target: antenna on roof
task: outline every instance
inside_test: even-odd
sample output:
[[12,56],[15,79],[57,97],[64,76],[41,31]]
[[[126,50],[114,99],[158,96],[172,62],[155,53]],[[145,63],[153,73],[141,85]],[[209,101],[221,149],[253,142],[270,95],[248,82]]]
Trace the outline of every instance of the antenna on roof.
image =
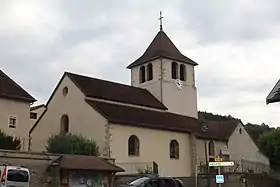
[[164,30],[163,29],[162,24],[163,15],[162,17],[162,11],[160,11],[160,18],[159,16],[160,24],[160,31]]

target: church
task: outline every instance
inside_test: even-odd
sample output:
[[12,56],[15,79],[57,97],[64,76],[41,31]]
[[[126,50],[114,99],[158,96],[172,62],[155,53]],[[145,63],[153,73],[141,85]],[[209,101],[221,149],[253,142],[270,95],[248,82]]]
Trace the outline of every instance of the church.
[[29,151],[44,152],[47,140],[52,134],[65,133],[79,134],[96,141],[102,156],[116,158],[116,164],[125,169],[125,173],[134,174],[148,168],[153,168],[157,165],[158,173],[163,176],[184,177],[195,175],[198,167],[222,155],[225,159],[235,161],[240,163],[237,169],[244,171],[253,167],[260,172],[269,169],[269,159],[261,153],[246,131],[241,121],[230,121],[226,123],[201,124],[198,119],[196,82],[195,84],[195,67],[199,64],[182,54],[160,26],[160,29],[144,53],[126,67],[131,71],[131,85],[127,85],[69,72],[65,72],[45,105],[36,106],[31,109],[39,118],[32,121],[32,127],[29,132],[30,140]]

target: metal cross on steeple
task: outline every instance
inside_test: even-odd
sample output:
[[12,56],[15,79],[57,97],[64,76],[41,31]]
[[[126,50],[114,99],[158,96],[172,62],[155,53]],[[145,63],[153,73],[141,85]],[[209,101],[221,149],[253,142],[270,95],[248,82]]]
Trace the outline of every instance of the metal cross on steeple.
[[162,15],[162,11],[160,11],[160,18],[159,16],[160,24],[160,31],[164,30],[163,29],[162,26],[162,22],[163,16]]

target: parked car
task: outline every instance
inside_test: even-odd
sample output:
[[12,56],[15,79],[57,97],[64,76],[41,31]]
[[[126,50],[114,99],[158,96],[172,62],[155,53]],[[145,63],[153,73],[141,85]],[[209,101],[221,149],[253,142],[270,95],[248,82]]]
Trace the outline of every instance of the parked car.
[[21,166],[20,166],[1,165],[0,166],[0,187],[29,187],[30,185],[30,176],[29,169]]
[[132,181],[126,185],[123,185],[123,187],[183,187],[183,183],[180,179],[171,177],[167,177],[149,176],[145,176],[136,179]]

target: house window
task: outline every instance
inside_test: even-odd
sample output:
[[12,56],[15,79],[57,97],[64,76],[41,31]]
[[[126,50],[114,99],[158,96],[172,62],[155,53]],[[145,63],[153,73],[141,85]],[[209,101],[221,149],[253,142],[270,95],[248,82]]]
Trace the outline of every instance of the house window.
[[10,116],[9,119],[9,123],[8,123],[10,128],[16,128],[17,122],[17,118],[14,116]]
[[172,62],[172,79],[177,79],[178,77],[178,64],[176,62]]
[[144,83],[145,81],[145,76],[146,78],[145,73],[145,66],[142,66],[140,69],[140,74],[139,72],[140,78],[139,76],[140,83]]
[[31,112],[30,115],[30,119],[37,119],[37,113]]
[[185,81],[186,81],[186,68],[184,64],[181,64],[180,67],[180,80]]
[[67,96],[68,92],[68,87],[64,87],[62,91],[62,93],[64,97]]
[[65,134],[69,132],[69,117],[67,115],[63,115],[61,118],[61,127],[60,132],[63,134]]
[[212,141],[210,141],[208,147],[209,152],[209,156],[215,156],[215,149],[214,142]]
[[177,140],[172,140],[170,143],[170,158],[173,159],[179,159],[179,144]]
[[139,156],[139,151],[140,143],[138,137],[134,135],[133,135],[129,137],[128,142],[128,155],[131,156]]
[[240,127],[239,132],[239,134],[242,134],[242,129]]
[[153,79],[153,66],[151,63],[147,65],[147,76],[148,74],[147,80],[149,81]]

